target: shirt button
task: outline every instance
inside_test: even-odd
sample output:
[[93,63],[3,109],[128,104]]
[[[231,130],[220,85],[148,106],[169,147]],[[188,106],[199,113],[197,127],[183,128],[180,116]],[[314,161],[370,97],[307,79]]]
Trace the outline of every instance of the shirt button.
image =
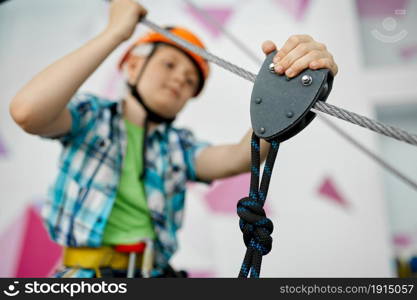
[[175,172],[179,172],[180,171],[180,167],[178,165],[174,165],[173,167],[173,171]]

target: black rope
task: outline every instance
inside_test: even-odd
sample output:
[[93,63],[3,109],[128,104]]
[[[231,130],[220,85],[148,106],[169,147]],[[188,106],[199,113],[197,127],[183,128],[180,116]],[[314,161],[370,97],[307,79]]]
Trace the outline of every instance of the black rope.
[[270,181],[275,161],[279,147],[279,143],[275,140],[268,141],[271,145],[263,172],[260,186],[259,188],[260,168],[260,138],[253,132],[251,142],[251,153],[252,157],[251,178],[249,196],[241,199],[237,205],[237,212],[240,219],[239,225],[242,232],[244,241],[247,248],[238,278],[244,278],[248,277],[249,273],[251,278],[259,278],[263,256],[269,253],[272,247],[272,239],[271,234],[273,230],[273,225],[271,220],[267,218],[263,208],[267,195]]

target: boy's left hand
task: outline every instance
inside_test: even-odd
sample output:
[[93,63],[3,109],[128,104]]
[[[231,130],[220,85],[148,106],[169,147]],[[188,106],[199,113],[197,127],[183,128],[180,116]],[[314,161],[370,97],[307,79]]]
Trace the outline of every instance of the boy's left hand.
[[[316,41],[310,35],[292,35],[278,52],[273,59],[275,66],[275,70],[278,74],[285,75],[290,78],[294,77],[307,68],[314,69],[329,68],[334,77],[338,71],[338,67],[334,60],[333,56],[327,49],[325,45]],[[271,41],[265,41],[262,45],[262,50],[267,55],[273,51],[278,50],[275,44]]]

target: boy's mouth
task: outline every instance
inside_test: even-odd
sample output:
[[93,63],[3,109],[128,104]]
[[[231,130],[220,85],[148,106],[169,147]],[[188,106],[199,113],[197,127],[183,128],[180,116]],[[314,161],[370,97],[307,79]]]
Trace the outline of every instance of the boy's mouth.
[[181,95],[180,94],[179,90],[168,86],[165,86],[165,88],[171,92],[171,93],[175,95],[176,99],[177,98]]

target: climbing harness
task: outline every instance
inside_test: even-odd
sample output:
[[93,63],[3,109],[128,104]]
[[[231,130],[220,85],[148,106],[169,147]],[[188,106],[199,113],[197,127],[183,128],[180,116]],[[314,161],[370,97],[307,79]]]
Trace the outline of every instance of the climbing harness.
[[144,278],[149,278],[153,265],[154,248],[152,239],[144,239],[138,243],[127,245],[105,246],[96,248],[84,247],[68,247],[64,248],[63,263],[65,267],[90,269],[95,270],[97,277],[113,277],[114,270],[121,272],[125,271],[128,278],[134,278],[140,269],[140,276]]

